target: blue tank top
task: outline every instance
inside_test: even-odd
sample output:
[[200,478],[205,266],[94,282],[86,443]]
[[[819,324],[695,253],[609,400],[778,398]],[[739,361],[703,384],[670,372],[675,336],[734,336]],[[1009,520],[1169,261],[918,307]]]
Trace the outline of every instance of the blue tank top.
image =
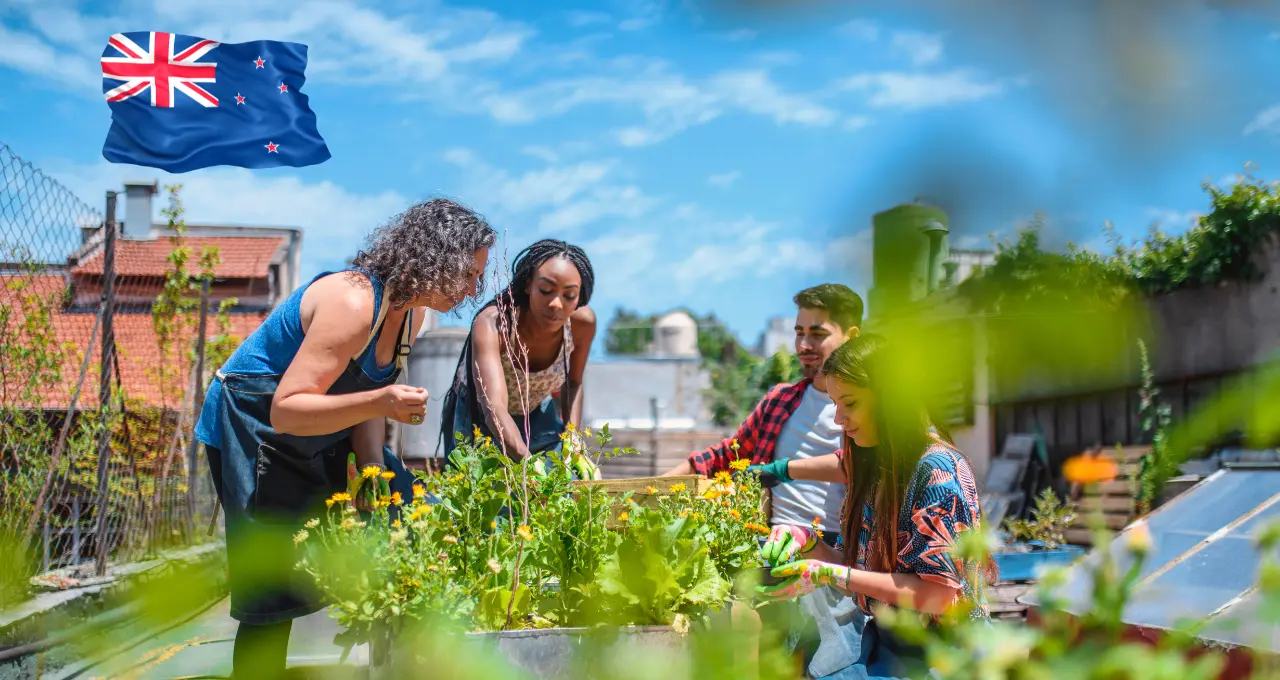
[[[313,282],[337,272],[323,272],[294,291],[272,311],[259,327],[243,341],[220,369],[222,373],[234,373],[248,375],[279,375],[284,373],[298,352],[304,337],[300,309],[302,297]],[[194,433],[197,440],[210,447],[222,448],[221,415],[221,380],[215,377],[209,386]],[[395,360],[385,367],[377,366],[376,345],[383,329],[378,328],[374,338],[355,361],[371,379],[380,380],[389,376],[396,366]],[[375,277],[366,274],[373,287],[374,306],[371,324],[378,319],[384,291],[383,283]],[[353,267],[342,271],[363,271]]]

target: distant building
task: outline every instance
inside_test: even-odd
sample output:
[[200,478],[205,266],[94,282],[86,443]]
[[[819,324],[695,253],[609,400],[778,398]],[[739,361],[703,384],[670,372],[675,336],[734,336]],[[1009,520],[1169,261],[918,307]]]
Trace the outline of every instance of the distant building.
[[[152,202],[159,184],[130,182],[125,185],[124,220],[118,222],[113,267],[115,273],[113,329],[119,361],[120,382],[125,394],[145,404],[170,409],[191,409],[189,349],[195,346],[195,328],[181,328],[173,357],[161,358],[151,312],[171,267],[168,259],[175,246],[166,224],[154,224]],[[301,230],[289,228],[189,224],[184,243],[192,251],[186,269],[198,276],[200,254],[206,246],[217,247],[221,260],[215,267],[209,297],[210,320],[206,331],[212,336],[217,330],[212,318],[222,301],[235,297],[236,302],[230,309],[230,334],[243,338],[255,330],[273,307],[298,286],[301,245]],[[81,243],[62,263],[45,264],[36,274],[16,263],[0,264],[0,289],[7,291],[4,301],[18,311],[9,323],[21,323],[23,296],[55,301],[50,322],[61,344],[81,353],[92,344],[94,353],[101,351],[100,332],[94,330],[104,282],[104,226],[83,228]],[[45,408],[66,408],[78,377],[79,357],[68,357],[63,384],[47,386]],[[77,401],[81,408],[96,408],[97,388],[83,389]],[[155,369],[164,361],[177,364],[169,367],[169,384],[163,384]],[[206,376],[218,367],[206,366]]]
[[756,354],[761,357],[770,357],[780,349],[788,353],[794,353],[795,323],[795,316],[780,316],[770,318],[765,329],[761,334],[755,349]]

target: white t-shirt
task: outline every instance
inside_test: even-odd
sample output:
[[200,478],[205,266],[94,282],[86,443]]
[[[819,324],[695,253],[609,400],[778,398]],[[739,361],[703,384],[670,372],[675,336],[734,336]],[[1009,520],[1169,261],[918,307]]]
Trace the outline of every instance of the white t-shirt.
[[[775,451],[775,459],[805,459],[835,453],[841,444],[841,429],[835,424],[835,405],[828,395],[809,384],[796,411],[784,422]],[[826,533],[839,532],[840,513],[845,494],[845,485],[810,481],[795,481],[773,487],[771,523],[810,526],[816,516],[820,519],[820,528]]]

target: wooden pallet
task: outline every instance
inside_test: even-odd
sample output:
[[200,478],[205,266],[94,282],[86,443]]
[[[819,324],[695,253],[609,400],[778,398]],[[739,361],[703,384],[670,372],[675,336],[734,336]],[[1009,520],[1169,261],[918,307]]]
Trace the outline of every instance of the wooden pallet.
[[1100,484],[1086,492],[1080,485],[1071,485],[1068,497],[1078,505],[1077,519],[1065,533],[1066,542],[1077,545],[1092,546],[1093,537],[1088,523],[1100,509],[1106,527],[1113,531],[1120,531],[1135,519],[1137,508],[1137,479],[1140,468],[1140,458],[1151,451],[1151,446],[1141,446],[1088,451],[1082,454],[1088,456],[1106,456],[1116,460],[1119,474],[1115,480]]

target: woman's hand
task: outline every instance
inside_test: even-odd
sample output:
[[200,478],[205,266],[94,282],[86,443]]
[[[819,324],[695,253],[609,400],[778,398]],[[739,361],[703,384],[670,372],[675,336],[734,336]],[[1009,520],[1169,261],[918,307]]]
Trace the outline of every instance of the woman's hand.
[[808,552],[816,546],[816,534],[811,528],[794,525],[776,525],[772,530],[765,544],[761,549],[761,555],[768,565],[775,566],[789,562],[796,554]]
[[793,599],[814,591],[818,586],[832,586],[842,590],[848,591],[848,580],[851,568],[839,565],[815,560],[802,560],[776,567],[769,573],[776,578],[786,578],[784,582],[771,586],[757,586],[756,591],[760,598],[758,605]]
[[399,384],[393,384],[382,388],[379,403],[382,413],[386,418],[400,422],[415,425],[420,425],[425,415],[426,405],[429,396],[427,390],[423,388]]

